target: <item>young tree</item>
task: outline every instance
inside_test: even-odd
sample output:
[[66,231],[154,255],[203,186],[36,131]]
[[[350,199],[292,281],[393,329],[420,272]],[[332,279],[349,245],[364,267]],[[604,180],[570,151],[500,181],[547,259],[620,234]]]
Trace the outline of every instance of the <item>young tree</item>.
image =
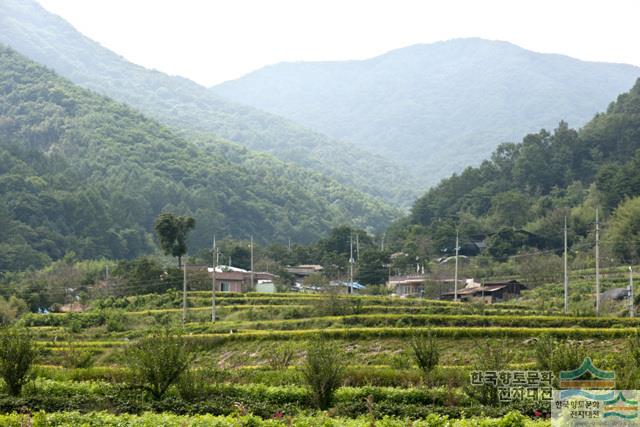
[[344,370],[343,363],[343,357],[336,344],[332,342],[323,334],[321,334],[310,342],[307,348],[307,353],[305,363],[303,367],[303,375],[312,393],[314,402],[318,408],[324,410],[329,407],[333,399],[334,392],[339,386],[342,380]]
[[195,226],[195,219],[191,217],[175,215],[171,213],[161,213],[155,221],[154,227],[159,239],[160,245],[166,255],[171,255],[178,258],[178,268],[182,267],[181,259],[183,255],[187,253],[186,236]]
[[10,395],[16,396],[20,394],[22,387],[26,382],[34,360],[36,355],[34,343],[32,338],[26,330],[19,329],[16,327],[5,327],[0,329],[0,377],[4,379]]
[[191,349],[180,334],[168,330],[156,331],[133,344],[126,350],[125,361],[132,373],[134,383],[138,386],[151,393],[155,399],[161,399],[172,384],[176,383],[179,379],[188,369],[193,359]]
[[411,348],[413,357],[416,363],[423,373],[426,381],[428,380],[431,372],[437,365],[439,361],[440,352],[436,341],[430,330],[427,336],[413,335],[411,342]]
[[357,281],[367,285],[375,285],[387,283],[388,275],[388,271],[387,266],[390,261],[389,254],[385,252],[381,252],[374,248],[368,248],[362,252],[356,277]]
[[619,259],[624,262],[636,263],[640,257],[640,251],[637,243],[640,236],[640,197],[627,199],[620,204],[614,212],[609,222],[606,234],[606,239],[607,245],[612,253]]

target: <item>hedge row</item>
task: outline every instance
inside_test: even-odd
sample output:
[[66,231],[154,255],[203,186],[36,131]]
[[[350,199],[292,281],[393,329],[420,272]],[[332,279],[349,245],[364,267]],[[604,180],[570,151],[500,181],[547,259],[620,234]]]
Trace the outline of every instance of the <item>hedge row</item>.
[[349,327],[353,326],[370,327],[442,326],[491,326],[514,327],[553,327],[626,328],[640,328],[640,318],[567,317],[561,316],[476,315],[468,314],[457,315],[445,314],[361,314],[358,315],[314,317],[299,319],[283,319],[252,321],[219,321],[215,323],[193,323],[186,325],[186,331],[191,332],[227,332],[231,329],[236,330],[248,329],[265,330],[283,330],[322,329],[332,327]]
[[[229,304],[254,305],[282,305],[300,303],[313,304],[317,301],[329,298],[327,294],[268,293],[240,293],[218,292],[216,297],[219,302]],[[164,294],[150,294],[119,298],[108,298],[95,302],[94,306],[98,308],[130,308],[147,306],[151,305],[155,307],[161,304],[174,304],[177,308],[182,302],[182,293],[175,291],[170,291]],[[441,300],[413,298],[403,298],[383,296],[364,295],[360,296],[350,295],[334,295],[330,298],[370,305],[384,305],[425,306],[433,305],[446,306],[460,306],[466,303]],[[205,303],[211,300],[211,291],[188,291],[189,300],[194,301],[199,300]],[[511,302],[509,303],[501,303],[500,306],[509,309],[526,309],[527,306]]]
[[195,334],[185,337],[193,342],[205,346],[216,345],[229,341],[278,340],[301,339],[305,340],[320,334],[326,334],[329,338],[340,339],[408,338],[415,334],[422,335],[432,332],[436,337],[451,338],[524,338],[548,335],[564,338],[624,338],[636,333],[636,328],[549,328],[511,327],[400,327],[398,328],[373,328],[319,329],[275,331],[263,331],[257,330],[245,331],[223,334]]
[[[484,315],[540,315],[538,310],[520,310],[496,308],[484,308],[480,310],[473,306],[400,306],[367,305],[356,308],[358,314],[441,314],[462,313]],[[42,314],[28,313],[21,318],[20,323],[30,327],[69,327],[75,324],[81,328],[85,328],[105,325],[110,315],[117,313],[99,310],[80,313],[56,313]],[[266,317],[281,317],[285,319],[291,319],[310,318],[315,314],[311,305],[228,305],[218,304],[218,316],[223,317],[231,313],[242,311],[247,311],[246,315],[247,319]],[[134,319],[142,317],[169,316],[181,317],[182,308],[158,308],[156,309],[144,309],[137,311],[118,311],[117,314]],[[199,307],[188,307],[188,313],[194,320],[207,321],[210,317],[211,307],[208,305]]]
[[298,416],[291,418],[285,414],[277,413],[270,419],[265,419],[252,415],[241,415],[223,416],[203,415],[183,416],[170,413],[146,413],[139,415],[122,414],[117,415],[101,412],[82,414],[78,412],[44,413],[40,412],[33,415],[17,414],[16,413],[0,415],[0,425],[7,427],[21,427],[28,425],[35,427],[76,427],[80,426],[105,427],[234,427],[248,426],[255,427],[281,427],[285,426],[302,427],[369,427],[373,425],[381,427],[405,427],[409,425],[417,427],[546,427],[551,424],[547,421],[533,421],[517,412],[511,412],[500,418],[482,418],[450,419],[446,416],[431,414],[423,419],[415,420],[410,423],[404,418],[383,417],[374,421],[369,416],[352,419],[330,417],[323,413],[314,415]]
[[[437,337],[455,339],[478,338],[527,338],[548,335],[560,338],[584,339],[593,338],[625,338],[637,333],[637,329],[621,327],[613,328],[551,327],[511,327],[489,326],[432,326],[426,327],[419,326],[415,327],[381,327],[319,328],[299,330],[231,330],[225,333],[191,333],[184,336],[187,340],[204,349],[231,341],[280,340],[307,340],[322,333],[333,339],[363,339],[408,338],[414,335],[423,335],[430,333]],[[83,349],[99,349],[112,348],[124,345],[129,341],[123,340],[94,341],[86,340],[74,342],[74,346]],[[38,341],[39,345],[53,351],[69,348],[69,344],[62,342]],[[132,337],[138,334],[144,334],[144,330],[138,330],[128,334]]]
[[[141,413],[146,411],[161,412],[167,411],[184,414],[196,414],[209,413],[217,415],[227,415],[242,407],[242,411],[253,413],[262,417],[269,417],[278,412],[292,414],[313,410],[310,393],[306,388],[297,386],[281,387],[258,385],[205,384],[187,397],[183,397],[173,388],[162,401],[147,398],[137,390],[124,385],[100,381],[73,382],[69,381],[54,381],[39,378],[25,388],[22,397],[18,398],[0,394],[0,413],[7,413],[25,408],[35,411],[43,410],[49,412],[78,410],[84,412],[107,411],[114,412]],[[335,413],[343,416],[356,417],[368,413],[366,401],[369,396],[373,396],[377,414],[415,417],[432,413],[450,414],[458,416],[463,413],[472,414],[490,413],[498,415],[509,409],[502,407],[487,407],[478,405],[458,389],[434,388],[411,388],[369,387],[355,388],[345,387],[338,390],[334,402]]]

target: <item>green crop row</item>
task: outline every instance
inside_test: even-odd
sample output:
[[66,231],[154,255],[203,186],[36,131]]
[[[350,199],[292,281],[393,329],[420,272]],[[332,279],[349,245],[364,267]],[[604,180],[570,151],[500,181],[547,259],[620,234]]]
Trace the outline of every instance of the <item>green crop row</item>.
[[231,330],[246,330],[250,329],[263,330],[288,330],[317,329],[341,327],[397,327],[420,326],[491,326],[514,327],[578,327],[601,328],[640,328],[640,318],[573,317],[557,316],[475,315],[423,314],[362,314],[360,315],[313,317],[298,319],[280,319],[253,321],[220,321],[213,323],[190,323],[185,326],[187,331],[200,333],[211,332],[227,332]]
[[[347,301],[362,305],[385,305],[426,306],[433,305],[444,306],[460,306],[465,303],[440,300],[413,298],[403,298],[384,296],[369,296],[313,294],[281,293],[276,294],[262,293],[240,293],[218,292],[215,298],[220,302],[230,304],[251,305],[255,304],[260,305],[312,304],[326,299]],[[168,304],[178,307],[182,300],[182,293],[175,291],[170,291],[164,294],[150,294],[119,298],[108,298],[95,302],[94,306],[98,308],[146,308],[150,306],[159,307]],[[188,291],[188,299],[192,301],[199,301],[206,303],[211,301],[211,291]],[[508,309],[526,309],[527,306],[511,302],[509,303],[500,303],[501,307]]]
[[627,337],[635,333],[636,329],[624,328],[556,328],[506,327],[400,327],[398,328],[361,328],[329,329],[290,330],[282,331],[264,331],[256,330],[222,334],[195,334],[187,336],[188,339],[203,346],[216,345],[226,341],[278,340],[301,339],[305,340],[323,333],[333,339],[360,339],[399,338],[410,337],[415,334],[424,334],[431,333],[438,337],[453,338],[496,338],[533,337],[548,334],[556,337],[571,338],[618,338]]
[[146,413],[139,415],[122,414],[116,415],[103,412],[86,413],[72,412],[47,413],[39,412],[34,415],[16,414],[16,413],[0,415],[0,424],[4,427],[22,427],[28,425],[34,427],[76,427],[80,426],[103,427],[234,427],[242,426],[263,427],[282,427],[286,426],[301,427],[368,427],[374,425],[381,427],[404,427],[408,425],[419,427],[546,427],[551,424],[547,421],[533,421],[517,412],[511,412],[501,418],[489,418],[483,417],[460,419],[450,419],[446,416],[431,414],[423,419],[409,421],[403,418],[385,417],[374,421],[370,416],[353,419],[331,417],[323,413],[312,415],[290,417],[286,414],[276,413],[272,419],[265,419],[252,415],[215,416],[211,415],[178,415],[170,413]]
[[[206,348],[226,342],[235,341],[272,340],[306,340],[323,333],[332,339],[365,339],[406,338],[416,335],[431,333],[437,337],[456,339],[473,338],[524,338],[548,335],[563,338],[585,339],[590,338],[624,338],[637,333],[637,329],[621,327],[611,328],[563,327],[513,327],[491,326],[420,326],[410,327],[403,326],[399,327],[371,327],[321,328],[290,330],[258,330],[254,329],[240,330],[232,329],[228,332],[208,333],[190,333],[184,337],[196,345],[200,345]],[[127,339],[102,341],[87,340],[74,342],[74,346],[80,348],[105,349],[126,345]],[[62,342],[38,341],[39,345],[51,350],[70,348],[68,343]],[[136,334],[144,334],[144,330],[140,330],[133,333],[127,333],[133,339]]]

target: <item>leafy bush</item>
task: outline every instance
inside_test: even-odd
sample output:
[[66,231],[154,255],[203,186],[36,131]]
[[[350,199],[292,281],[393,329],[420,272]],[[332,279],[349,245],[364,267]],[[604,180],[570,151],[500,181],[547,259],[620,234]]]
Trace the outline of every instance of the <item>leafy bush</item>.
[[427,335],[414,335],[411,340],[411,348],[413,357],[417,365],[421,369],[426,380],[428,380],[431,372],[438,364],[440,352],[436,342],[430,330]]
[[544,335],[538,339],[535,348],[535,355],[537,368],[546,371],[552,371],[557,376],[560,371],[565,371],[577,369],[582,363],[586,355],[584,348],[580,345],[574,342],[565,342],[561,343],[557,342],[549,335]]
[[61,349],[62,365],[66,368],[70,369],[79,368],[90,368],[93,364],[93,352],[79,346],[72,334],[67,334],[64,340],[65,347]]
[[0,296],[0,325],[7,324],[17,319],[19,316],[28,311],[28,307],[27,303],[23,300],[13,295],[8,299],[6,299]]
[[127,330],[127,318],[124,312],[120,310],[107,310],[105,317],[105,325],[108,332],[121,332]]
[[[228,427],[246,426],[259,427],[280,427],[286,425],[297,427],[310,427],[314,426],[337,427],[343,426],[356,427],[368,427],[372,425],[371,417],[361,417],[354,419],[338,418],[330,417],[324,414],[313,414],[297,416],[286,421],[275,419],[263,419],[254,415],[238,415],[216,416],[208,414],[204,415],[179,415],[168,413],[119,414],[117,415],[104,412],[89,413],[71,412],[63,412],[51,413],[39,412],[32,416],[14,413],[10,414],[0,414],[0,425],[10,427],[18,427],[26,425],[43,426],[99,426],[144,427],[149,426],[180,427],[203,427],[207,426]],[[424,418],[409,422],[401,417],[384,417],[379,424],[386,427],[403,427],[410,425],[417,427],[507,427],[542,426],[546,424],[529,420],[518,412],[510,412],[499,418],[478,417],[461,419],[451,419],[447,416],[435,414],[427,414]]]
[[319,409],[327,409],[331,404],[335,390],[339,387],[344,373],[343,358],[342,354],[336,344],[328,339],[324,334],[320,334],[310,342],[307,348],[307,353],[305,363],[303,367],[303,374],[308,385],[312,393],[314,402]]
[[176,382],[188,369],[193,359],[190,345],[186,343],[181,334],[167,330],[155,331],[127,348],[125,356],[126,364],[132,372],[134,384],[151,393],[156,400],[162,398],[170,386]]
[[292,361],[295,354],[296,348],[290,343],[286,343],[276,347],[272,347],[267,354],[267,361],[269,366],[274,369],[280,369],[287,368]]
[[206,399],[209,390],[208,386],[216,376],[209,369],[187,369],[180,377],[176,384],[176,388],[180,397],[185,400],[192,402]]
[[32,337],[26,330],[15,327],[5,327],[0,330],[0,375],[4,380],[8,390],[9,394],[16,396],[20,394],[22,388],[28,379],[28,375],[32,367],[36,354],[34,343]]
[[[474,362],[472,368],[475,371],[499,371],[507,369],[514,356],[512,349],[502,342],[491,340],[479,344],[476,348],[474,356]],[[489,385],[474,387],[467,387],[468,395],[476,397],[482,404],[495,404],[499,403],[497,386]]]

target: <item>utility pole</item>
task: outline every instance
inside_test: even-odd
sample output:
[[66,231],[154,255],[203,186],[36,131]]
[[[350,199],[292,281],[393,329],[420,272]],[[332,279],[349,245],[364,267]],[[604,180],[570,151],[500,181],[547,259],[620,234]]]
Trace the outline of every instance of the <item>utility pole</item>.
[[458,266],[459,244],[459,232],[457,229],[456,234],[455,255],[455,262],[454,283],[454,301],[458,301]]
[[383,233],[383,235],[381,241],[381,252],[384,252],[384,242],[386,233]]
[[254,273],[254,253],[253,236],[251,235],[250,249],[251,251],[251,289],[249,290],[253,291],[255,289],[254,286]]
[[350,257],[349,261],[350,265],[350,280],[348,292],[350,294],[352,290],[353,282],[353,268],[355,261],[353,257],[353,238],[354,237],[350,236]]
[[600,316],[600,285],[599,262],[599,211],[596,207],[596,219],[595,226],[596,224],[595,237],[595,257],[596,291],[596,316]]
[[212,263],[213,267],[212,272],[212,322],[215,322],[216,316],[216,301],[215,296],[216,278],[217,256],[217,252],[216,239],[214,234],[213,240],[212,257]]
[[634,299],[633,278],[633,270],[631,266],[629,266],[629,313],[630,317],[634,317],[634,313],[635,309],[634,304]]
[[292,252],[291,251],[291,240],[292,239],[288,238],[288,253]]
[[568,283],[569,285],[568,276],[568,250],[567,233],[568,235],[567,228],[567,218],[565,215],[564,222],[564,314],[566,315],[568,312]]
[[186,322],[187,299],[187,266],[186,259],[183,263],[183,305],[182,320],[183,326]]
[[110,290],[109,283],[109,266],[108,263],[105,267],[105,283],[106,285],[107,293],[108,295]]
[[359,235],[360,234],[356,233],[356,259],[359,259]]

